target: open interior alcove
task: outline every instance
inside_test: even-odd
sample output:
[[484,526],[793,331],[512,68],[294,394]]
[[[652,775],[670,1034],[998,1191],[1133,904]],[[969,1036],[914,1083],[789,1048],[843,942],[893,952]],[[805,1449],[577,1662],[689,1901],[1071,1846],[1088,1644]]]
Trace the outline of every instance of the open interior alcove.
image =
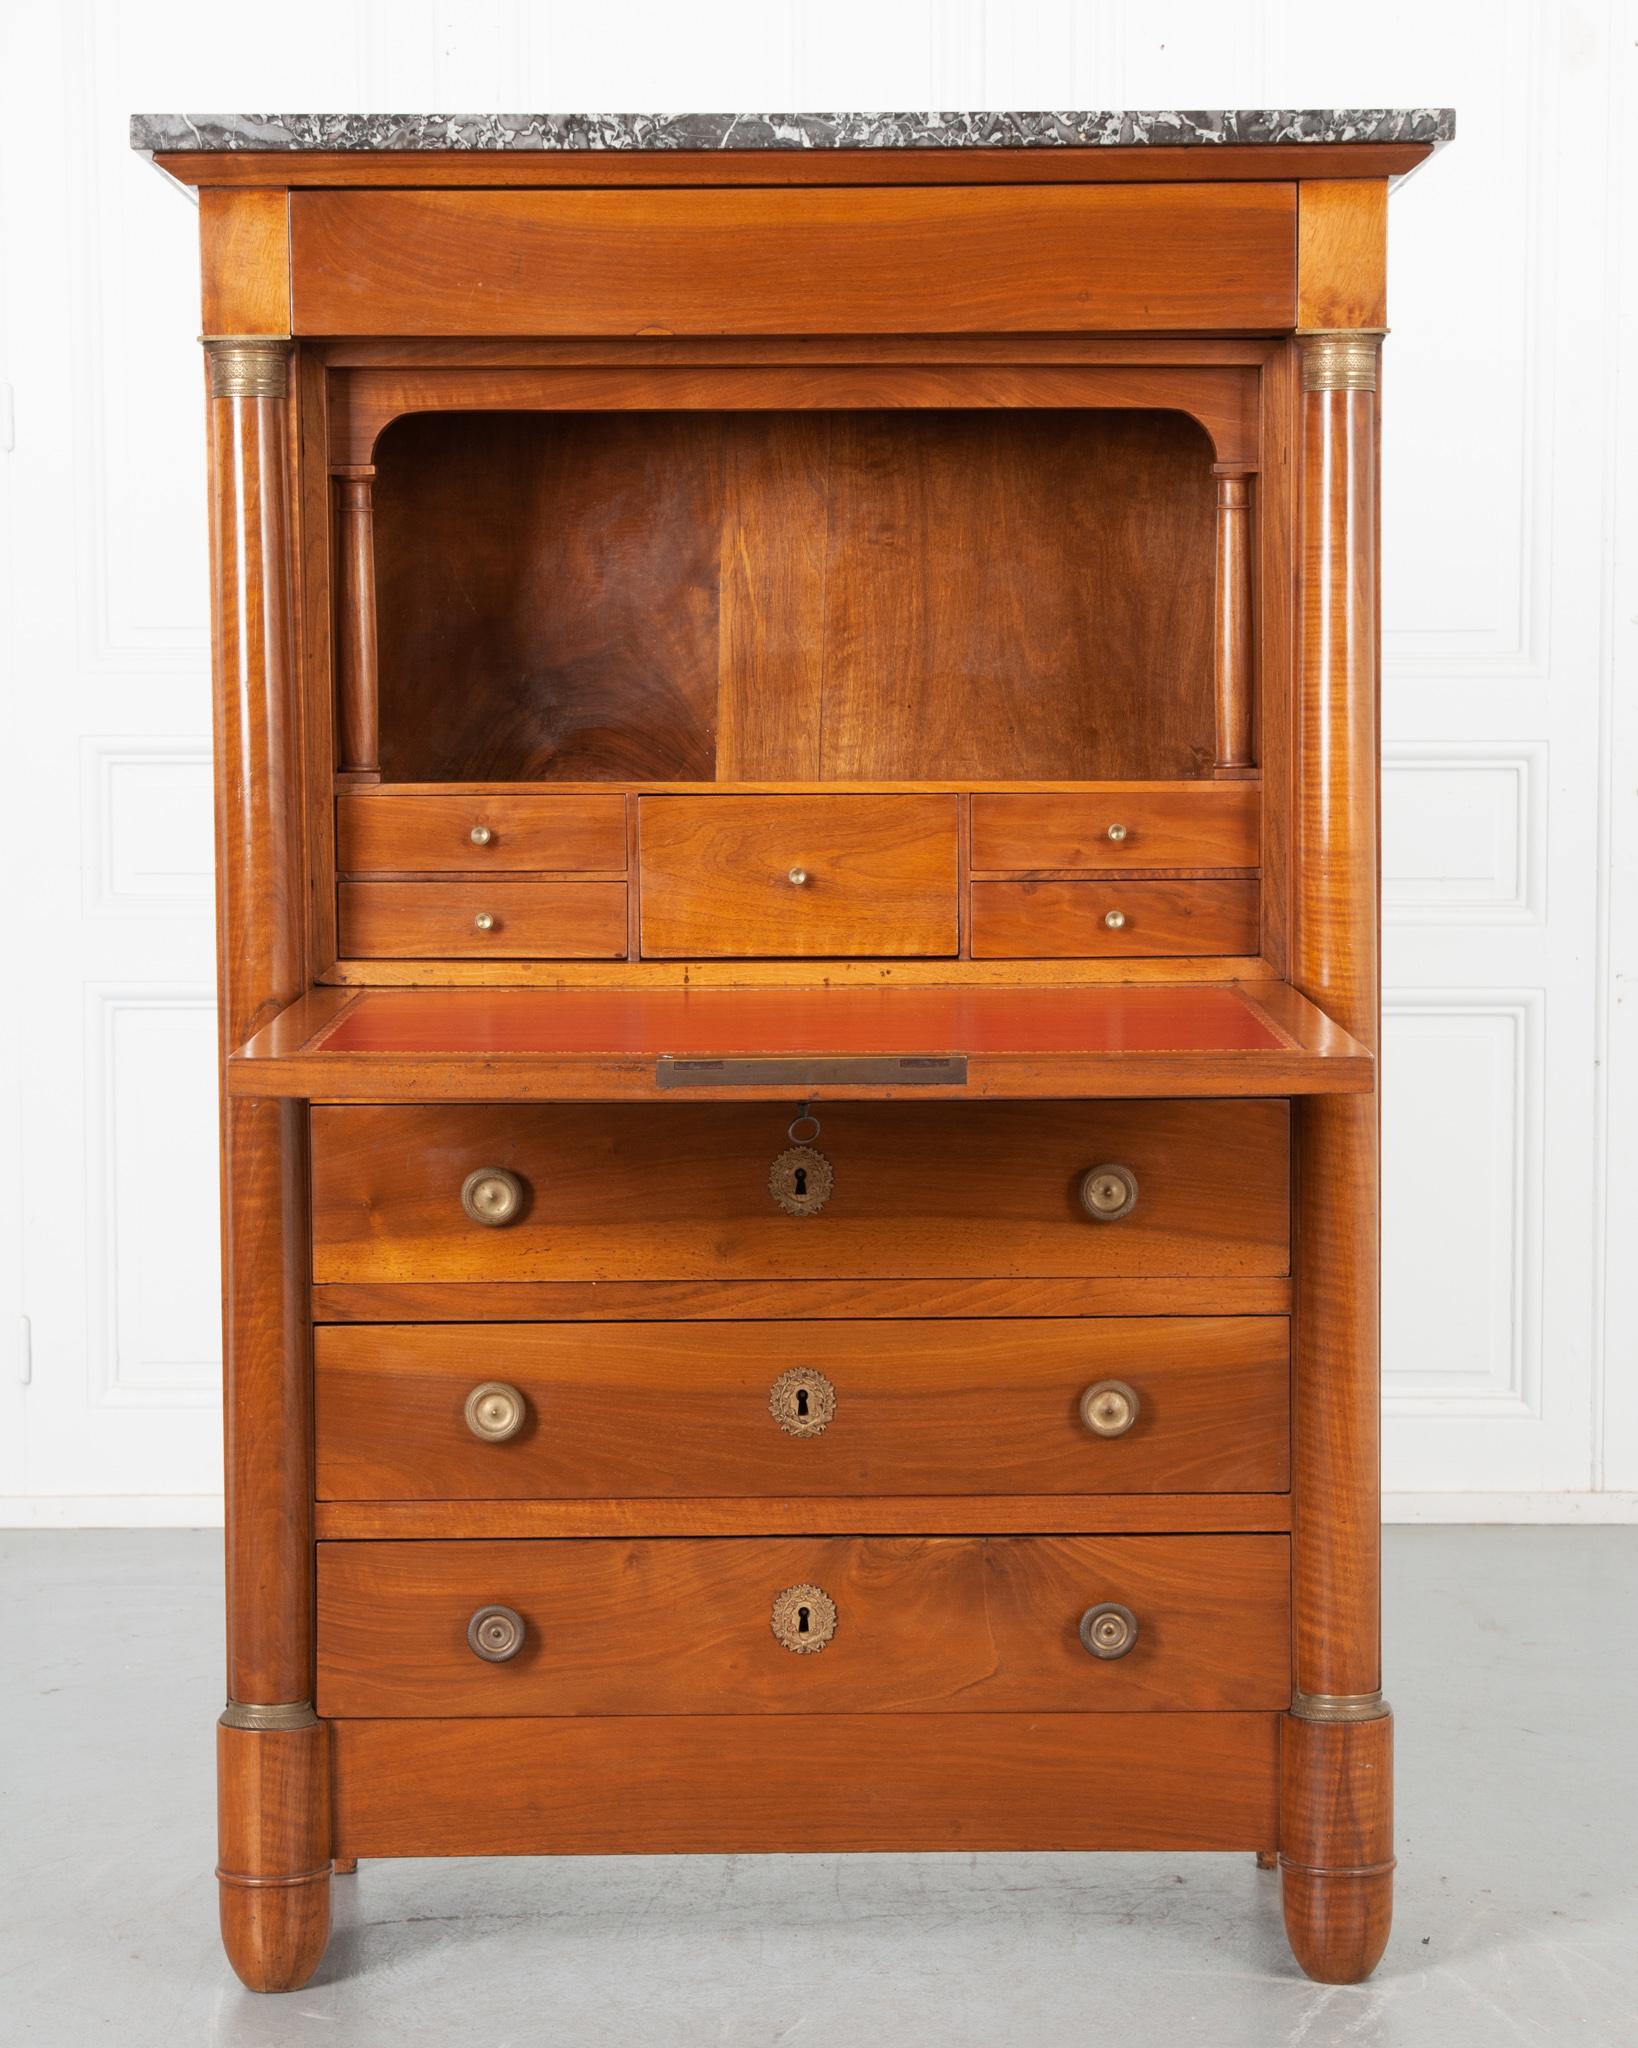
[[374,539],[379,652],[379,767],[385,783],[1191,779],[1211,774],[1214,749],[1214,451],[1204,427],[1177,410],[989,409],[813,411],[433,412],[407,415],[387,426],[375,448]]

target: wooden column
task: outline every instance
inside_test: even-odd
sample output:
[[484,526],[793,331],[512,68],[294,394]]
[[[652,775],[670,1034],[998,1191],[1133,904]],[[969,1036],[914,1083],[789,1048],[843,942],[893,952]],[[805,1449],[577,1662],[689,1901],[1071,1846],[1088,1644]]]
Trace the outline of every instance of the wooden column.
[[[1281,1856],[1286,1923],[1298,1961],[1320,1981],[1356,1982],[1376,1965],[1391,1919],[1391,1721],[1380,1691],[1379,1627],[1378,1112],[1376,1095],[1304,1099],[1297,1111],[1294,1374],[1293,1705],[1284,1736]],[[1379,1045],[1376,494],[1378,332],[1301,334],[1300,606],[1294,977],[1301,990],[1373,1051]]]
[[1213,472],[1216,479],[1216,604],[1215,633],[1216,775],[1223,778],[1246,777],[1256,773],[1252,749],[1252,717],[1254,674],[1252,485],[1249,472],[1238,466],[1217,465]]
[[337,773],[361,782],[379,781],[378,683],[373,518],[373,467],[359,467],[338,475],[335,482],[337,547],[336,581],[337,599],[336,628],[338,738]]
[[[293,1989],[312,1975],[327,1940],[329,1913],[328,1744],[311,1706],[313,1632],[309,1335],[304,1302],[307,1255],[305,1105],[228,1100],[224,1089],[223,1123],[228,1695],[218,1734],[222,1933],[234,1969],[255,1990]],[[207,339],[217,816],[219,1029],[224,1056],[304,989],[298,741],[291,604],[289,349],[284,338]]]

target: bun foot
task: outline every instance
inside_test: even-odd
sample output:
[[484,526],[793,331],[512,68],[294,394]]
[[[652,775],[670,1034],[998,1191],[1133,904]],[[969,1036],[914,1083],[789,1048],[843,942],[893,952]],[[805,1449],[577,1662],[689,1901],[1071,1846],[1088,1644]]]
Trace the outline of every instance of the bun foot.
[[308,1982],[323,1957],[330,1930],[330,1897],[328,1728],[312,1718],[302,1725],[261,1728],[235,1727],[225,1719],[218,1727],[220,1925],[224,1947],[234,1971],[249,1989],[261,1992],[296,1991]]
[[1296,1960],[1309,1977],[1326,1984],[1357,1983],[1370,1975],[1385,1950],[1392,1919],[1392,1724],[1390,1716],[1360,1721],[1306,1720],[1293,1714],[1283,1724],[1281,1834],[1282,1903],[1287,1934]]

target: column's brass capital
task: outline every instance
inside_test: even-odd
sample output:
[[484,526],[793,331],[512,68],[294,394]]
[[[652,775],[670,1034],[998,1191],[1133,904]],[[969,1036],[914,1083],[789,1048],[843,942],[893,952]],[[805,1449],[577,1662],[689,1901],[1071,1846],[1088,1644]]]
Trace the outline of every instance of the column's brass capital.
[[1313,331],[1296,335],[1302,358],[1302,386],[1305,392],[1354,391],[1377,391],[1381,345],[1387,329]]
[[262,336],[201,336],[209,367],[209,390],[211,398],[281,398],[287,396],[289,359],[292,343],[288,337]]
[[233,1729],[257,1732],[267,1732],[302,1728],[315,1725],[317,1718],[311,1701],[269,1704],[239,1702],[229,1699],[219,1720],[219,1725]]
[[1339,1723],[1372,1721],[1390,1717],[1391,1709],[1380,1691],[1355,1695],[1334,1695],[1294,1693],[1290,1710],[1292,1718],[1315,1723]]

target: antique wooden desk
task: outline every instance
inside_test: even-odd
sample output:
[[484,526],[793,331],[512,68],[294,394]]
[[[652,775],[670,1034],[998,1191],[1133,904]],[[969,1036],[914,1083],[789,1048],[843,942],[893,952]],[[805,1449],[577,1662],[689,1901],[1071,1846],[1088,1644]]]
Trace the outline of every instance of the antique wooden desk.
[[1348,1982],[1374,1967],[1390,1924],[1390,1726],[1378,1662],[1376,402],[1388,188],[1452,129],[1432,109],[1404,115],[845,117],[490,122],[139,118],[133,139],[200,194],[214,604],[227,1335],[228,1703],[219,1728],[222,1931],[246,1984],[297,1987],[325,1948],[332,1870],[369,1857],[619,1851],[1145,1849],[1253,1852],[1280,1868],[1292,1947],[1311,1975]]

